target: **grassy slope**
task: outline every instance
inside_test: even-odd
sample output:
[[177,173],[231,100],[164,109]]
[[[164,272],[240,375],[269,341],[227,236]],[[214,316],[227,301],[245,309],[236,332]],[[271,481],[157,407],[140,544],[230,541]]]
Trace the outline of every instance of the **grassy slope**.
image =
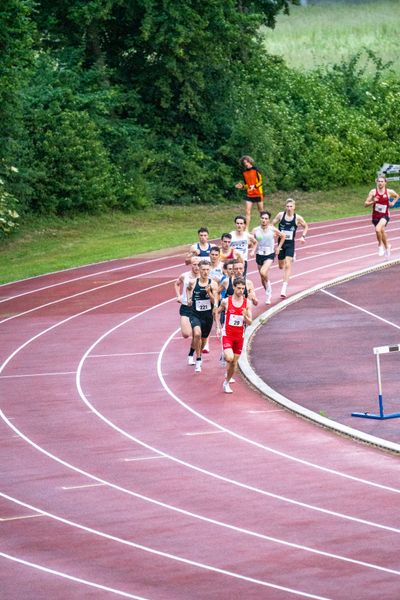
[[[94,216],[80,216],[73,219],[32,219],[24,224],[16,235],[0,245],[0,283],[6,282],[61,269],[113,258],[126,257],[149,251],[192,243],[198,238],[196,232],[199,226],[208,226],[212,238],[218,238],[223,232],[232,230],[234,215],[243,213],[243,204],[239,202],[215,206],[168,206],[154,207],[132,214],[117,213]],[[371,185],[366,187],[325,192],[293,192],[292,197],[296,199],[298,211],[309,222],[364,213],[363,202]],[[266,208],[271,210],[273,216],[281,209],[288,195],[283,193],[277,193],[267,197]],[[257,224],[256,210],[253,209],[252,228]]]
[[275,30],[265,30],[265,46],[269,53],[283,56],[288,64],[293,68],[310,70],[318,66],[341,62],[366,47],[370,49],[386,63],[393,60],[393,70],[400,76],[400,54],[398,40],[398,26],[400,22],[400,0],[395,0],[309,0],[307,7],[293,6],[290,10],[290,16],[280,15]]

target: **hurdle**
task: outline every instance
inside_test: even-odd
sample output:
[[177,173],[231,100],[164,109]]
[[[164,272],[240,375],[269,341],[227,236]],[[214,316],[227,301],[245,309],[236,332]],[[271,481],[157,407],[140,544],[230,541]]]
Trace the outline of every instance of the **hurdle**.
[[400,345],[396,345],[375,347],[374,346],[373,351],[376,356],[377,382],[378,380],[378,394],[379,414],[375,414],[366,412],[362,413],[356,412],[351,413],[352,416],[373,419],[377,419],[381,420],[400,417],[400,413],[395,413],[385,414],[384,411],[382,390],[382,386],[380,364],[380,355],[400,351]]

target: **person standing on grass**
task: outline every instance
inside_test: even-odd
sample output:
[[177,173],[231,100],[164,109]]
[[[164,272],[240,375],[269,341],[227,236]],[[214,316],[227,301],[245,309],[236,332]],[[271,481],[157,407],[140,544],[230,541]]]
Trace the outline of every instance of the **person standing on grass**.
[[[245,326],[252,323],[251,303],[248,299],[244,297],[244,292],[246,283],[245,279],[241,277],[236,277],[233,282],[234,291],[232,296],[229,296],[224,299],[215,314],[217,329],[217,336],[220,337],[222,332],[222,344],[225,361],[227,365],[227,370],[222,390],[226,393],[233,393],[230,384],[234,382],[233,376],[237,367],[237,363],[242,350],[244,337]],[[225,311],[225,321],[223,327],[221,328],[219,316],[222,311]]]
[[386,233],[386,226],[390,219],[389,208],[394,206],[399,198],[399,194],[392,190],[386,187],[387,182],[386,177],[381,175],[376,180],[376,187],[370,191],[364,205],[365,207],[372,206],[372,222],[375,228],[376,237],[378,242],[378,255],[383,256],[390,257],[391,249],[391,244],[389,244]]
[[264,200],[262,184],[262,175],[259,169],[254,164],[254,159],[250,156],[246,155],[241,157],[239,161],[244,170],[242,174],[245,183],[239,182],[234,186],[238,189],[243,189],[246,191],[245,208],[245,214],[247,225],[250,226],[252,206],[256,203],[260,213],[263,209]]
[[[250,254],[252,256],[256,255],[256,262],[260,275],[261,283],[265,290],[265,302],[267,305],[271,304],[272,288],[269,278],[269,270],[273,263],[276,254],[280,252],[284,243],[286,237],[284,232],[277,229],[270,222],[271,214],[267,211],[262,211],[260,215],[260,225],[252,230],[252,234],[257,241],[257,246],[253,248]],[[279,238],[278,246],[275,250],[275,238]]]
[[308,225],[304,219],[300,215],[295,213],[295,201],[290,198],[286,201],[285,210],[277,214],[272,223],[274,225],[278,224],[278,229],[285,234],[285,240],[278,255],[278,261],[279,269],[283,270],[283,282],[281,292],[281,298],[286,298],[288,282],[290,278],[292,269],[292,264],[295,253],[295,238],[297,229],[299,225],[303,227],[303,232],[301,238],[301,243],[305,243]]
[[180,310],[179,308],[181,332],[183,338],[191,338],[191,345],[188,356],[188,365],[195,365],[194,353],[195,349],[193,342],[193,333],[192,326],[190,322],[190,317],[192,314],[192,309],[188,306],[187,291],[188,286],[194,282],[199,275],[199,266],[200,258],[194,255],[191,259],[191,270],[181,274],[174,283],[174,288],[177,302],[180,303]]

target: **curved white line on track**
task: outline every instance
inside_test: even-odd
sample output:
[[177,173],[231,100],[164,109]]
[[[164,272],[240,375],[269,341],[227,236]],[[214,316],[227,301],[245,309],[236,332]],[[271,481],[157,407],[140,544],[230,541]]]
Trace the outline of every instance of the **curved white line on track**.
[[147,600],[146,598],[125,592],[90,581],[70,575],[66,573],[62,572],[16,557],[0,551],[0,557],[34,569],[78,583],[97,589],[135,600]]
[[[108,534],[53,514],[33,507],[27,504],[14,499],[18,504],[28,507],[59,522],[79,529],[100,537],[161,557],[169,559],[190,566],[215,573],[269,588],[287,592],[291,594],[313,599],[318,600],[329,600],[328,598],[316,595],[291,588],[244,575],[203,563],[185,558],[171,553],[165,552]],[[13,500],[12,498],[1,493],[0,495],[8,499]]]
[[[184,256],[184,254],[176,254],[155,259],[151,259],[127,265],[124,265],[84,275],[52,284],[44,286],[1,299],[0,300],[0,304],[9,301],[28,295],[42,291],[65,285],[86,279],[122,270],[125,270],[153,262],[158,262],[180,256]],[[15,283],[21,283],[34,278],[29,278],[6,284],[0,284],[1,285],[11,285]],[[65,271],[56,271],[56,272],[38,276],[36,277],[42,277],[64,272]],[[90,264],[79,267],[74,267],[70,269],[84,268],[90,266]],[[124,259],[116,259],[120,261]]]

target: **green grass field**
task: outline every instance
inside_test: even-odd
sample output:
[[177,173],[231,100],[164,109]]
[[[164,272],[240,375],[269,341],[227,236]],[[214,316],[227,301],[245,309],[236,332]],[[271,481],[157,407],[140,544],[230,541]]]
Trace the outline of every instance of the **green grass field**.
[[279,15],[275,30],[265,29],[265,47],[269,53],[282,56],[289,66],[301,70],[310,70],[319,66],[342,62],[366,47],[371,50],[386,63],[392,60],[395,73],[400,76],[400,47],[399,42],[400,0],[308,0],[307,7],[295,6],[290,8],[290,15]]
[[[0,244],[0,284],[65,268],[116,258],[127,257],[154,250],[179,246],[197,241],[197,230],[201,225],[209,228],[211,238],[218,238],[223,232],[232,230],[234,217],[243,212],[243,202],[213,206],[166,206],[154,207],[131,214],[117,213],[89,216],[82,215],[72,219],[51,218],[53,219],[35,218],[22,224],[17,234]],[[371,186],[326,192],[292,192],[291,196],[297,201],[298,212],[309,222],[361,214],[365,211],[362,205]],[[274,216],[283,206],[289,194],[280,192],[267,197],[266,207]],[[254,208],[251,228],[259,224]]]

